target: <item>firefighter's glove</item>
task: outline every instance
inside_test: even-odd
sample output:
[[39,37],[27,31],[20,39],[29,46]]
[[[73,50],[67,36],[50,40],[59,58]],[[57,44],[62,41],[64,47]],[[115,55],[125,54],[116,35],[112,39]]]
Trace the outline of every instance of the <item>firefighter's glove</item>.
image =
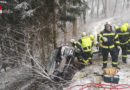
[[103,41],[106,42],[109,40],[105,37],[102,37]]
[[122,48],[119,46],[116,47],[120,50]]
[[75,49],[75,52],[79,54],[80,52],[81,54],[81,50],[79,49]]

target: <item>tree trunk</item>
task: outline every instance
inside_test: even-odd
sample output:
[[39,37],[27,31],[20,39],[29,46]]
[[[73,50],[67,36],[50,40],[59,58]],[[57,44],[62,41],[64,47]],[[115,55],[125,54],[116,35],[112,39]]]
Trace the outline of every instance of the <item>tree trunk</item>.
[[83,19],[85,25],[86,23],[86,11],[84,11],[83,14]]
[[125,7],[125,0],[123,2],[122,12],[121,10],[122,13]]
[[[63,22],[64,28],[64,44],[68,43],[67,42],[67,31],[66,26],[66,22],[65,21]],[[64,2],[64,9],[63,7],[64,11],[64,17],[66,17],[66,0]]]
[[100,4],[99,0],[97,2],[97,18],[99,15],[99,5],[100,7],[99,3]]
[[73,23],[73,36],[76,37],[77,35],[77,18]]
[[93,16],[94,12],[94,0],[92,0],[91,12],[91,16]]
[[127,8],[129,8],[130,0],[127,0]]
[[105,4],[104,2],[105,8],[105,17],[107,17],[108,8],[107,7],[107,0],[105,0]]
[[58,47],[57,46],[56,37],[56,2],[57,1],[53,0],[53,37],[54,41],[53,39],[54,43],[54,48]]
[[105,0],[102,0],[103,9],[102,14],[106,15],[105,14]]
[[113,17],[115,15],[117,6],[117,0],[116,0],[115,5],[115,6],[113,13]]

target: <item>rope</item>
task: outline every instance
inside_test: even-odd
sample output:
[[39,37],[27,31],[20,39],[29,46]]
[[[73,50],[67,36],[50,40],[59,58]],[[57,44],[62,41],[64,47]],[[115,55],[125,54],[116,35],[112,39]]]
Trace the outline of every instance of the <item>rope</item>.
[[114,90],[124,90],[130,88],[130,85],[126,84],[112,85],[104,84],[90,83],[86,83],[88,84],[80,85],[76,85],[72,86],[66,90],[70,90],[76,87],[82,87],[78,90],[84,90],[85,88],[94,87],[99,88],[99,90],[102,88],[102,89],[107,90],[105,89]]
[[90,73],[82,73],[84,74],[80,74],[78,75],[73,77],[72,80],[79,79],[77,78],[82,78],[89,74]]

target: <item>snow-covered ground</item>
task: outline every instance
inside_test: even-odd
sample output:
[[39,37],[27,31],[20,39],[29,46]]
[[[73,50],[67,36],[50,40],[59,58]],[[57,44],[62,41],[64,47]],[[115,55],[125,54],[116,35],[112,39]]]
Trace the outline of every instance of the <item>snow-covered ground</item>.
[[[76,85],[83,85],[87,83],[104,83],[101,77],[102,76],[96,76],[92,73],[96,72],[103,73],[103,70],[101,69],[102,65],[102,59],[101,57],[96,55],[95,57],[94,55],[93,61],[93,65],[87,67],[82,70],[77,72],[74,77],[74,81],[73,79],[72,82],[69,87]],[[94,34],[96,38],[97,33],[101,31],[102,29],[103,31],[104,25],[107,22],[111,22],[111,24],[115,24],[117,25],[125,23],[130,23],[130,19],[129,15],[130,13],[128,12],[119,16],[114,17],[106,19],[94,21],[95,22],[89,22],[85,25],[81,28],[83,28],[82,30],[87,32],[89,34]],[[120,84],[129,84],[130,86],[130,68],[129,70],[130,66],[130,55],[128,55],[127,64],[123,64],[121,58],[121,54],[120,52],[119,59],[119,67],[121,68],[118,73],[118,74],[120,77],[119,85]],[[109,60],[108,67],[111,67],[111,60],[109,56]],[[70,90],[79,90],[80,86],[78,87],[76,87]],[[87,90],[98,90],[100,89],[96,89],[92,88],[94,89],[84,89]],[[123,90],[130,90],[130,88],[126,89]],[[78,32],[81,33],[81,32],[82,31]],[[67,89],[65,88],[64,88],[65,90]],[[96,39],[95,40],[96,42]]]
[[[103,71],[101,67],[102,67],[102,60],[101,56],[99,56],[95,55],[96,58],[93,58],[93,65],[86,67],[82,70],[77,72],[74,76],[73,80],[72,81],[72,82],[69,87],[77,85],[82,85],[89,83],[99,83],[111,85],[112,84],[107,83],[104,83],[101,76],[97,76],[93,73],[96,72],[97,72],[101,74],[103,73]],[[129,84],[130,86],[130,69],[129,71],[130,65],[130,54],[128,57],[128,62],[127,64],[123,64],[121,60],[121,55],[119,58],[119,67],[121,68],[117,74],[118,76],[119,74],[120,78],[119,84]],[[82,88],[80,86],[78,87],[76,87],[70,90],[79,90],[79,88]],[[109,56],[109,60],[108,67],[111,67],[111,60]],[[98,90],[96,89],[84,89],[87,90]],[[130,88],[126,89],[123,90],[130,90]],[[64,89],[66,90],[66,88]]]
[[19,67],[12,69],[8,69],[7,72],[5,72],[2,70],[4,72],[0,73],[0,90],[24,90],[30,86],[30,84],[31,84],[36,80],[32,79],[32,73],[30,69],[24,66],[20,67]]

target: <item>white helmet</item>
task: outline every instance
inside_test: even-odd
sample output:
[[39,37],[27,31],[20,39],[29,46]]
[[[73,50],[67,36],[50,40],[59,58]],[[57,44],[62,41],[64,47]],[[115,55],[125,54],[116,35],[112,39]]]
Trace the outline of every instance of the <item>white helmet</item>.
[[70,42],[73,43],[76,41],[73,39],[71,39]]
[[82,32],[82,37],[86,36],[87,35],[86,32]]
[[105,23],[110,25],[111,23],[112,22],[107,22]]

